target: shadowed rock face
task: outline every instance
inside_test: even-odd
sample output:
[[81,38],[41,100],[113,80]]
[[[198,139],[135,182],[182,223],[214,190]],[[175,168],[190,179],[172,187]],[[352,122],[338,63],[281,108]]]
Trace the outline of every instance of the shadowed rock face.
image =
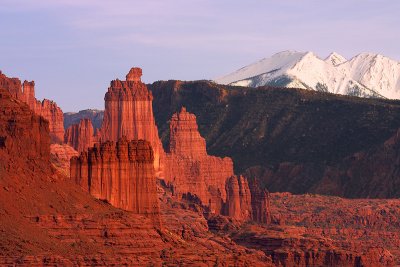
[[64,113],[64,129],[67,130],[71,125],[75,124],[79,124],[79,122],[83,119],[90,119],[93,125],[94,131],[98,130],[101,126],[103,119],[104,112],[103,110],[91,109],[85,109],[87,110],[82,110],[78,112],[68,112]]
[[73,157],[71,160],[71,177],[85,190],[98,199],[106,200],[115,207],[141,214],[158,216],[159,212],[159,206],[157,197],[156,180],[153,167],[154,155],[150,143],[146,141],[142,140],[128,142],[125,138],[121,138],[116,143],[109,141],[96,145],[87,152],[81,153],[80,157]]
[[[400,176],[395,173],[397,156],[383,160],[386,152],[393,156],[395,149],[382,149],[384,142],[394,135],[400,127],[400,101],[361,98],[336,95],[289,88],[271,88],[267,87],[251,88],[226,86],[204,81],[189,82],[175,81],[164,81],[148,85],[154,96],[154,111],[163,143],[167,145],[169,138],[169,118],[183,106],[196,115],[200,133],[206,140],[209,154],[220,156],[230,156],[234,162],[235,172],[261,179],[261,186],[267,188],[271,192],[288,191],[298,194],[307,192],[336,195],[353,198],[358,197],[400,197]],[[379,158],[383,165],[373,164],[375,171],[368,164]],[[359,155],[363,158],[362,162],[356,160]],[[369,171],[361,171],[363,166]]]
[[63,114],[62,110],[58,107],[56,103],[50,100],[44,99],[43,101],[39,101],[35,98],[34,81],[29,82],[25,80],[22,85],[21,82],[18,78],[9,78],[0,72],[0,88],[4,88],[10,92],[11,96],[17,99],[26,103],[36,114],[41,116],[48,120],[51,139],[52,143],[62,143],[64,137]]

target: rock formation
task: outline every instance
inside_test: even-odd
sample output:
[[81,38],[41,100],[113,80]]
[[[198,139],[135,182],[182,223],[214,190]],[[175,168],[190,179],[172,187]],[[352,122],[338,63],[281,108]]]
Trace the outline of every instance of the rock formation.
[[142,73],[141,68],[132,68],[126,76],[126,81],[115,80],[111,81],[109,89],[105,96],[105,107],[103,123],[98,135],[99,141],[116,141],[120,138],[125,137],[129,140],[137,140],[141,139],[149,141],[154,151],[154,166],[157,173],[162,170],[161,161],[164,152],[159,137],[153,114],[152,104],[153,96],[144,83],[140,80]]
[[182,195],[189,192],[193,195],[195,195],[201,200],[204,205],[209,206],[211,213],[221,214],[222,206],[226,201],[226,193],[225,186],[227,179],[234,175],[233,170],[233,161],[229,158],[220,158],[207,155],[205,141],[200,135],[197,129],[196,116],[187,112],[183,107],[180,112],[173,115],[170,124],[170,145],[169,149],[170,153],[167,153],[164,169],[164,177],[165,181],[173,186],[175,195]]
[[271,222],[271,218],[270,197],[269,193],[266,189],[262,189],[260,185],[259,184],[258,180],[254,179],[248,179],[249,189],[251,193],[251,198],[252,216],[253,220],[261,223],[268,224]]
[[251,218],[253,213],[252,202],[252,197],[246,177],[240,176],[232,176],[227,180],[226,185],[227,200],[225,205],[224,214],[233,218],[240,220],[247,220]]
[[138,214],[144,214],[154,216],[158,216],[159,212],[159,208],[153,163],[154,159],[153,151],[149,142],[142,140],[127,141],[124,137],[115,142],[109,141],[96,145],[87,152],[81,153],[80,157],[73,157],[71,160],[71,178],[85,190],[98,199],[106,200],[114,206],[125,210],[132,211]]
[[[45,265],[64,266],[115,266],[119,265],[130,266],[173,266],[177,265],[192,266],[204,265],[211,266],[218,264],[226,266],[237,264],[244,266],[272,266],[271,262],[262,252],[249,250],[209,231],[204,217],[199,213],[164,205],[162,216],[163,228],[154,227],[153,221],[146,216],[121,210],[95,199],[75,185],[70,179],[64,180],[58,178],[58,173],[52,170],[50,162],[50,139],[47,119],[37,115],[25,104],[12,98],[8,91],[0,88],[0,266],[41,266]],[[153,165],[145,163],[151,171]],[[166,200],[162,203],[171,203]]]
[[52,143],[62,143],[64,137],[63,114],[62,110],[59,108],[55,102],[45,99],[41,101],[36,100],[34,87],[35,85],[34,81],[29,82],[25,80],[22,85],[21,82],[18,78],[9,78],[0,72],[0,87],[5,89],[9,91],[13,97],[28,104],[28,105],[36,114],[41,116],[48,120],[51,139]]
[[[65,142],[81,152],[95,143],[109,141],[118,141],[121,137],[130,140],[144,139],[150,143],[154,152],[154,168],[157,176],[165,180],[173,189],[175,195],[179,198],[191,195],[197,198],[208,208],[211,213],[227,215],[243,221],[252,219],[252,208],[251,193],[245,177],[240,177],[228,181],[234,174],[232,160],[227,157],[223,158],[207,155],[205,139],[199,133],[195,115],[190,113],[183,107],[180,112],[174,114],[171,119],[170,128],[170,139],[168,153],[164,152],[158,133],[157,127],[154,120],[152,104],[153,98],[152,94],[140,80],[142,73],[141,68],[132,68],[126,76],[126,81],[113,80],[105,96],[105,104],[104,119],[101,128],[94,138],[90,120],[81,121],[79,125],[74,125],[67,129],[65,136]],[[91,181],[89,187],[87,178],[81,179],[94,174],[88,172],[87,168],[91,168],[90,157],[93,152],[81,156],[82,173],[76,181],[83,187],[97,197],[110,200],[110,196],[98,193],[97,185]],[[72,162],[71,169],[71,175],[76,175],[73,169],[76,164]],[[232,194],[227,199],[227,189]],[[116,202],[118,208],[124,205]],[[265,205],[258,209],[269,208]],[[262,217],[256,216],[257,221]],[[261,201],[257,204],[265,203]]]
[[[34,169],[39,168],[43,170],[49,170],[50,148],[50,141],[48,135],[48,122],[41,117],[32,113],[28,106],[17,101],[12,98],[9,92],[4,89],[0,88],[0,147],[0,173],[1,167],[8,171],[15,171],[19,169],[19,164],[24,164],[28,162],[32,164],[30,167]],[[44,164],[35,166],[31,159],[40,158]]]
[[[170,134],[169,153],[166,154],[166,160],[164,166],[164,179],[173,189],[174,194],[179,197],[189,193],[199,199],[203,205],[207,206],[211,213],[227,215],[239,221],[253,220],[264,223],[269,223],[268,215],[270,217],[268,194],[254,188],[250,188],[246,178],[242,176],[234,176],[233,163],[231,159],[227,157],[223,158],[207,155],[205,139],[199,133],[195,115],[186,111],[186,108],[182,107],[180,112],[174,114],[171,119],[170,126]],[[254,192],[254,197],[252,194],[252,189]]]
[[51,144],[50,147],[50,152],[51,156],[50,161],[53,165],[59,172],[61,174],[65,177],[70,177],[70,159],[75,156],[79,156],[79,154],[74,148],[67,144]]
[[200,133],[199,133],[195,115],[187,112],[185,107],[182,107],[181,112],[173,114],[170,123],[170,134],[169,149],[169,153],[174,154],[179,156],[183,156],[193,158],[199,158],[207,156],[206,145],[205,139],[201,137]]
[[[271,204],[272,218],[275,227],[263,230],[258,227],[243,229],[243,242],[255,244],[252,248],[260,248],[273,257],[274,262],[278,265],[293,266],[396,266],[400,263],[400,235],[399,226],[400,204],[399,200],[378,199],[359,199],[353,200],[336,197],[311,194],[299,195],[293,195],[289,193],[271,193]],[[240,244],[244,243],[234,238]]]
[[89,119],[83,119],[78,123],[80,124],[74,124],[69,127],[65,132],[64,137],[64,143],[69,145],[79,152],[83,152],[94,145],[94,132],[91,120]]

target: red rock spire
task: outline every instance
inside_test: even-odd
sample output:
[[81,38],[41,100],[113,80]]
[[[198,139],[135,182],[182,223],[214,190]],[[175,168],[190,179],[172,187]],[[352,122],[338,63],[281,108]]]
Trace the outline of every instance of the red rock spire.
[[142,70],[143,69],[136,67],[132,67],[129,72],[126,76],[126,81],[141,82]]
[[173,114],[170,124],[170,138],[169,151],[175,154],[193,158],[200,158],[207,155],[206,148],[206,143],[204,138],[199,133],[195,115],[187,112],[185,107],[182,107],[180,112]]
[[157,175],[161,172],[162,166],[162,159],[164,152],[155,122],[153,112],[152,103],[153,97],[145,84],[141,82],[140,78],[143,71],[139,68],[132,68],[126,76],[126,81],[115,80],[111,81],[109,89],[105,96],[105,104],[104,119],[98,137],[101,141],[116,141],[120,138],[125,137],[129,140],[136,140],[141,139],[149,141],[154,151],[154,165]]

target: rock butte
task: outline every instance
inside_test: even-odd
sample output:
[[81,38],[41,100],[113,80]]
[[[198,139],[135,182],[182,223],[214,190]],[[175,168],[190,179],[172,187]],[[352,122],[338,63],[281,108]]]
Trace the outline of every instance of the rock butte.
[[[170,126],[170,145],[167,153],[163,150],[154,119],[152,107],[153,98],[151,93],[140,79],[143,71],[139,68],[132,68],[126,76],[126,81],[113,80],[105,96],[105,111],[102,126],[98,133],[93,138],[91,124],[87,121],[81,121],[79,125],[71,125],[65,135],[65,141],[74,146],[79,151],[84,151],[92,142],[115,141],[124,138],[131,140],[143,139],[148,141],[153,149],[154,157],[154,168],[156,172],[156,176],[164,180],[173,190],[175,196],[179,198],[191,195],[197,198],[208,208],[210,213],[227,215],[235,219],[244,221],[253,219],[262,222],[268,223],[269,212],[268,208],[268,193],[258,193],[256,197],[263,197],[259,200],[252,199],[249,185],[245,177],[238,177],[234,176],[232,160],[228,157],[222,158],[207,155],[205,139],[199,133],[195,115],[188,112],[183,108],[172,116]],[[116,205],[120,208],[124,205]],[[229,191],[229,198],[226,197]]]
[[102,126],[97,136],[98,141],[118,141],[119,138],[125,137],[129,140],[137,140],[141,139],[149,141],[154,153],[154,167],[157,174],[162,170],[162,157],[164,153],[155,122],[152,107],[153,96],[146,86],[140,79],[143,71],[139,68],[132,68],[126,76],[126,81],[115,80],[111,81],[109,89],[105,96],[105,111]]
[[38,101],[35,97],[34,81],[29,82],[25,80],[22,85],[21,82],[18,78],[9,78],[0,72],[0,87],[8,90],[13,97],[28,104],[28,105],[36,114],[41,116],[48,120],[51,139],[52,143],[62,143],[64,139],[64,135],[63,114],[62,110],[58,107],[56,103],[50,100],[45,99],[42,101]]

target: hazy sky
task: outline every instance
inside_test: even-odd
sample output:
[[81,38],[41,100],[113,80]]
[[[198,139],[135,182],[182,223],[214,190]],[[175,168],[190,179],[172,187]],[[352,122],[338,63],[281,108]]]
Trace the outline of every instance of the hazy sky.
[[157,80],[178,79],[184,80],[211,79],[230,72],[265,57],[284,50],[313,51],[322,58],[335,51],[349,58],[361,52],[379,53],[400,61],[400,0],[336,0],[332,1],[314,0],[248,0],[244,1],[228,0],[108,0],[0,0],[0,68],[6,75],[36,81],[36,97],[54,99],[64,111],[75,111],[87,108],[104,108],[103,98],[110,80],[117,78],[123,79],[132,66],[143,67],[143,81],[149,83]]

